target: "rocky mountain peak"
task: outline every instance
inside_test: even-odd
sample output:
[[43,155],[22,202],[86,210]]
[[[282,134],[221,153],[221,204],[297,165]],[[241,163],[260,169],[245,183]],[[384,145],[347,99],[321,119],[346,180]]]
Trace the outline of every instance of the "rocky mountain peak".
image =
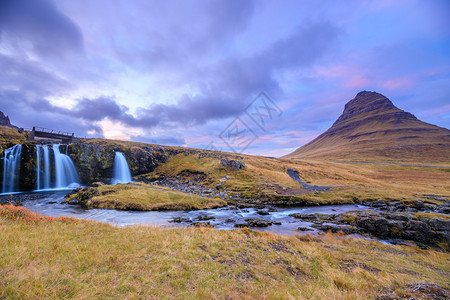
[[340,123],[344,121],[353,120],[360,118],[364,118],[378,116],[389,115],[392,117],[402,119],[417,119],[414,115],[397,108],[388,98],[381,94],[376,92],[361,91],[351,100],[345,105],[344,111],[335,123],[336,124]]
[[1,110],[0,113],[0,126],[4,126],[11,127],[13,126],[11,125],[9,117],[5,115]]
[[342,114],[329,129],[307,144],[299,148],[292,153],[284,157],[289,158],[306,158],[340,160],[372,161],[377,160],[381,161],[440,162],[448,162],[448,154],[450,147],[450,130],[420,121],[412,114],[399,109],[385,96],[376,92],[362,91],[346,104]]

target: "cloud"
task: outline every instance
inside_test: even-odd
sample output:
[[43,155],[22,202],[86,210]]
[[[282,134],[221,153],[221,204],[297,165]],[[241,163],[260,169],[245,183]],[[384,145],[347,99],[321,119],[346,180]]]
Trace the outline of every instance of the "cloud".
[[[447,19],[444,1],[423,5],[419,2],[387,1],[375,4],[370,1],[327,1],[326,5],[288,0],[282,5],[269,1],[213,0],[209,1],[179,0],[170,1],[116,0],[112,6],[109,0],[32,0],[0,0],[0,109],[11,116],[13,123],[25,127],[35,125],[76,132],[81,135],[91,133],[145,141],[145,135],[159,143],[199,145],[207,144],[263,90],[270,95],[284,111],[282,119],[272,124],[271,133],[256,143],[252,149],[261,153],[272,148],[292,149],[329,127],[342,111],[343,105],[362,89],[373,90],[383,93],[401,108],[423,117],[444,127],[449,120],[447,111],[440,109],[448,103],[449,67]],[[298,134],[283,134],[295,130]]]
[[45,99],[29,98],[21,92],[9,90],[0,90],[0,111],[4,112],[10,116],[11,123],[19,127],[30,128],[34,126],[44,127],[54,129],[70,132],[75,132],[77,136],[88,136],[90,131],[95,136],[102,137],[102,128],[92,122],[88,122],[84,121],[65,113],[65,111],[53,105]]
[[130,139],[134,141],[145,143],[164,145],[173,146],[182,146],[186,144],[186,143],[185,139],[180,137],[174,136],[151,136],[153,135],[143,136],[140,135],[136,136],[131,136]]
[[0,2],[0,41],[4,46],[7,42],[14,50],[29,51],[43,57],[61,57],[67,52],[72,52],[81,51],[83,47],[83,40],[80,28],[68,17],[58,10],[53,1],[49,0],[4,0]]

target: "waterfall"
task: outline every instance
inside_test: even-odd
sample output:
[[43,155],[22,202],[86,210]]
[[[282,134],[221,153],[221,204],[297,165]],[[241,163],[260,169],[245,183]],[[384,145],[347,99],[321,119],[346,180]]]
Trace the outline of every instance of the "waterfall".
[[44,184],[43,188],[45,189],[49,189],[50,187],[50,171],[51,173],[50,164],[50,157],[49,148],[48,146],[44,146],[43,148],[44,156]]
[[50,154],[48,145],[43,146],[41,145],[37,145],[36,148],[37,165],[36,172],[36,186],[38,191],[42,189],[46,190],[51,188],[50,181],[51,172],[50,165]]
[[40,165],[40,157],[41,147],[42,146],[38,145],[36,147],[36,161],[37,165],[36,170],[36,182],[37,190],[41,189],[40,188],[40,172],[41,174]]
[[12,193],[18,191],[18,182],[20,169],[20,165],[22,145],[19,144],[5,150],[4,153],[4,159],[3,182],[3,188],[2,193]]
[[53,147],[54,156],[55,164],[55,188],[59,189],[60,188],[65,188],[70,187],[79,186],[79,178],[76,169],[72,160],[68,155],[60,153],[59,145],[55,144]]
[[114,165],[114,173],[112,181],[113,184],[131,182],[132,180],[130,171],[127,162],[123,153],[121,152],[116,152],[115,156]]

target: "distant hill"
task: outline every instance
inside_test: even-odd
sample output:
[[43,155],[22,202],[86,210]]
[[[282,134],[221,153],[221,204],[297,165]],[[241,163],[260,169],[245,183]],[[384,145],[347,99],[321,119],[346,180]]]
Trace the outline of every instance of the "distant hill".
[[344,111],[332,126],[328,130],[312,141],[284,157],[285,158],[312,159],[320,159],[342,161],[395,162],[450,163],[450,130],[420,121],[412,114],[399,109],[387,98],[381,94],[373,92],[362,91],[346,104]]

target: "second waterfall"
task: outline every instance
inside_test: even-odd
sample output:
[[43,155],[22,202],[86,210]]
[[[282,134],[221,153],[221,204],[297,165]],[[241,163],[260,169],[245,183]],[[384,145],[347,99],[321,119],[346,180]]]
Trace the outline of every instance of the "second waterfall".
[[132,181],[132,179],[129,167],[125,157],[123,153],[121,152],[116,152],[115,156],[114,165],[114,176],[113,174],[112,184],[123,183],[127,183]]
[[[80,185],[80,181],[74,164],[71,158],[67,155],[60,152],[60,144],[55,144],[51,146],[45,145],[40,145],[36,146],[36,156],[37,160],[36,177],[36,186],[37,190],[59,189],[72,188]],[[51,159],[51,154],[53,154],[53,162]]]

